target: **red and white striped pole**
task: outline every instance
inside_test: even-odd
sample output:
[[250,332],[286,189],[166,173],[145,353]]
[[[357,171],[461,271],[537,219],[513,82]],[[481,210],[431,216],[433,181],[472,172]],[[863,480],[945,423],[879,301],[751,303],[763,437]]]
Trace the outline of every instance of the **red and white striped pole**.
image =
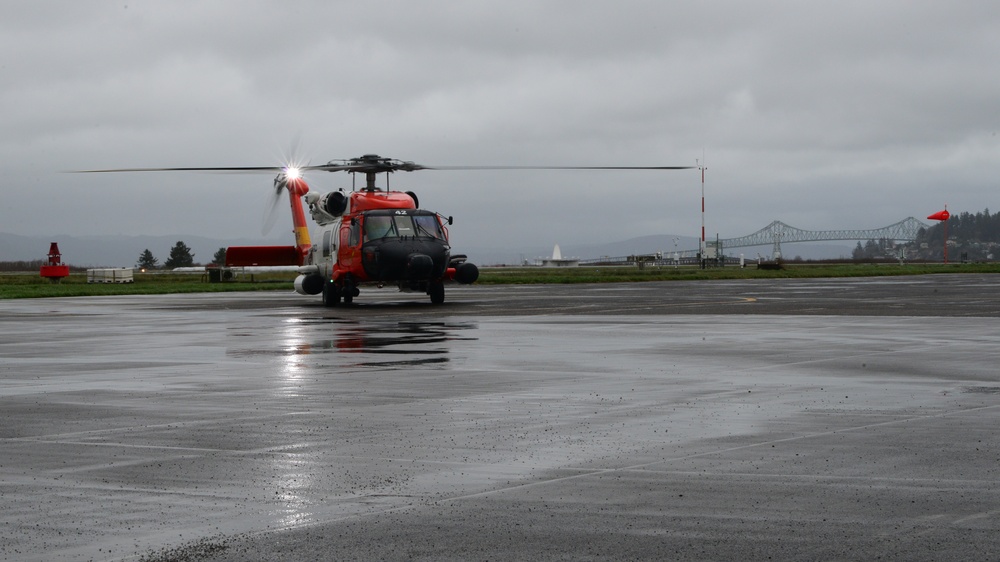
[[700,162],[696,158],[696,165],[701,172],[701,234],[699,251],[701,255],[701,261],[704,265],[706,257],[706,245],[705,222],[705,170],[704,161]]

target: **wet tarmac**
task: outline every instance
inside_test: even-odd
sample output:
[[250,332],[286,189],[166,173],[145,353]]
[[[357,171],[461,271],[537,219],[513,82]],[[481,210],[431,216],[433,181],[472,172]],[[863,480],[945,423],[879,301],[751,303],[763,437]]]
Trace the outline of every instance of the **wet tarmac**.
[[754,559],[943,560],[997,559],[1000,548],[1000,275],[940,275],[885,278],[451,288],[444,306],[431,306],[424,297],[385,290],[363,292],[353,306],[326,310],[318,300],[273,292],[0,301],[0,560],[682,559]]

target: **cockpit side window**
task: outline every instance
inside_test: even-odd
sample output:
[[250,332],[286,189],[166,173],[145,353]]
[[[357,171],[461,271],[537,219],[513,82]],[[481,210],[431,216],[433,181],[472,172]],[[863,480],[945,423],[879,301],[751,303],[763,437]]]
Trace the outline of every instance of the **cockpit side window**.
[[328,257],[331,255],[332,241],[333,230],[327,230],[323,232],[322,243],[322,253],[323,257]]
[[365,217],[365,240],[372,240],[379,239],[391,236],[396,236],[392,218],[391,216],[386,216],[370,215]]
[[413,220],[418,236],[427,236],[439,239],[444,239],[440,223],[436,215],[418,215],[413,217]]
[[357,246],[360,240],[359,229],[358,225],[356,221],[352,221],[350,228],[349,241],[349,246]]

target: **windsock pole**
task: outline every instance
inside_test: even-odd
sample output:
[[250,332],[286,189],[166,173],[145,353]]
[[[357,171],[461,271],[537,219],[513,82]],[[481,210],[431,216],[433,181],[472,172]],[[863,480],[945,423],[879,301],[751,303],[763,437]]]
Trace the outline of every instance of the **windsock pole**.
[[946,265],[948,263],[947,248],[948,235],[947,234],[947,227],[950,215],[945,205],[945,209],[936,213],[929,215],[927,218],[931,220],[935,220],[943,222],[943,260]]

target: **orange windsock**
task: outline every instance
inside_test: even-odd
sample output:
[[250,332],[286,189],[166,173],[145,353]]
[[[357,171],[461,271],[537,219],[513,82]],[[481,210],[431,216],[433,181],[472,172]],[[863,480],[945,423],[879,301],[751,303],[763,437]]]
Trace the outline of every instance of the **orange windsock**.
[[931,220],[943,221],[947,221],[950,217],[950,213],[946,209],[930,215],[927,218]]

